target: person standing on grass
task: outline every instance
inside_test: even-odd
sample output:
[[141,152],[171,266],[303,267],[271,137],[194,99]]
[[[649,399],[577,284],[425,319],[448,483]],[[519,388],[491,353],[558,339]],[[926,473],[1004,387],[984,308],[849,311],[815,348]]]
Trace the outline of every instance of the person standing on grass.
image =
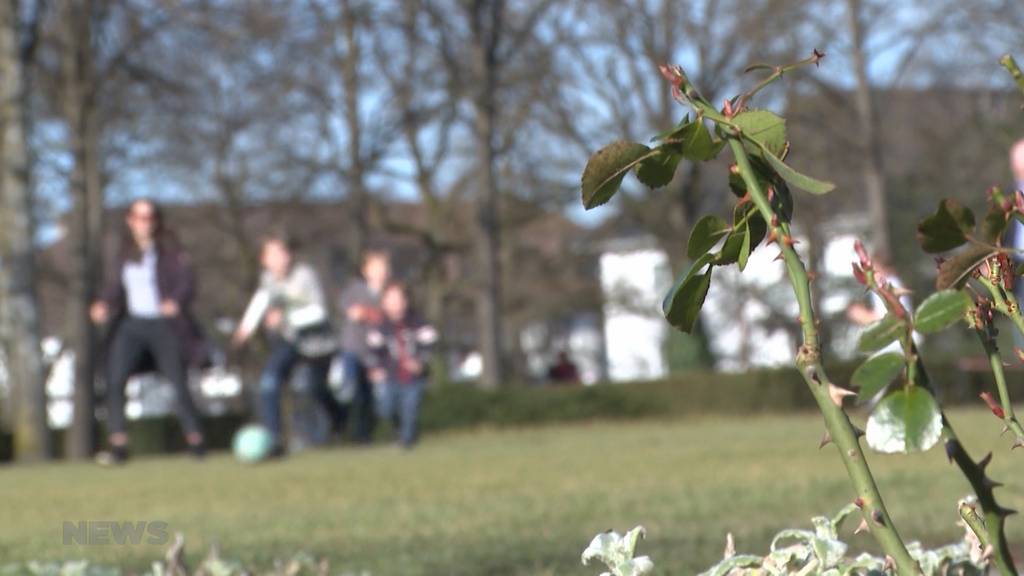
[[232,343],[236,348],[242,346],[262,324],[271,334],[270,354],[259,380],[260,411],[264,424],[272,434],[275,442],[273,456],[281,456],[285,452],[281,437],[281,392],[296,365],[305,362],[309,381],[306,390],[327,412],[332,432],[339,434],[346,420],[346,412],[327,387],[327,379],[331,358],[337,349],[336,337],[330,323],[323,291],[316,273],[310,265],[293,260],[294,246],[283,234],[268,236],[262,244],[261,259],[263,270],[258,289],[252,297],[232,338]]
[[411,448],[417,440],[419,408],[428,373],[428,360],[438,337],[436,330],[425,322],[411,310],[407,291],[401,283],[391,282],[384,289],[381,299],[383,319],[378,327],[369,331],[367,335],[368,351],[366,361],[376,392],[379,418],[398,421],[399,441],[402,447]]
[[127,210],[117,258],[98,300],[90,306],[90,318],[96,325],[109,325],[107,344],[107,422],[109,451],[99,454],[100,463],[123,463],[128,457],[128,439],[124,412],[126,383],[132,375],[153,368],[173,384],[177,401],[177,415],[192,455],[201,458],[206,451],[199,416],[188,386],[187,364],[202,365],[209,359],[200,332],[189,311],[195,291],[194,277],[189,258],[181,249],[174,234],[166,228],[161,211],[153,201],[146,199],[133,201]]
[[367,356],[367,332],[381,322],[380,300],[383,289],[390,279],[391,267],[389,254],[381,249],[367,251],[362,258],[361,277],[349,284],[341,294],[338,302],[343,318],[342,343],[342,356],[344,376],[354,389],[352,405],[354,421],[353,441],[364,444],[371,442],[375,424],[374,397],[372,387],[364,360]]

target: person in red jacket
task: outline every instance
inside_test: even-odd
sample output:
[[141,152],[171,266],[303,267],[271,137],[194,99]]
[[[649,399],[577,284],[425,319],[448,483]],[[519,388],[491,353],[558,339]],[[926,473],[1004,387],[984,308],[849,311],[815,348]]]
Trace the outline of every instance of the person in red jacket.
[[397,420],[400,444],[406,448],[411,448],[418,438],[418,417],[420,404],[427,377],[430,355],[438,338],[437,331],[411,310],[406,289],[401,283],[390,282],[381,293],[382,322],[367,333],[368,351],[366,361],[371,379],[374,383],[379,417],[383,419]]

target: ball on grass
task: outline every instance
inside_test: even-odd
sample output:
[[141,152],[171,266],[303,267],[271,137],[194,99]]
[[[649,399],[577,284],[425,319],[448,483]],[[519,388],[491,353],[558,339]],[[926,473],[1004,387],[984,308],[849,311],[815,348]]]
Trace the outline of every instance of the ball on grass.
[[269,457],[273,448],[273,436],[264,426],[257,424],[249,424],[238,430],[233,438],[232,446],[235,457],[243,463],[253,463],[261,461]]

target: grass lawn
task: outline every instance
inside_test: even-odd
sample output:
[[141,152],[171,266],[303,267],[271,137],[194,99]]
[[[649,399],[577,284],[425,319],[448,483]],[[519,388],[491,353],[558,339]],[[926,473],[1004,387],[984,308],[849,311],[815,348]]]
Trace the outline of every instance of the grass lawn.
[[[262,564],[302,549],[331,557],[334,570],[366,570],[375,575],[596,574],[601,570],[579,566],[579,553],[594,534],[607,528],[626,529],[642,523],[650,532],[640,551],[654,557],[658,574],[693,574],[719,557],[726,531],[733,531],[740,551],[763,552],[772,533],[784,527],[807,526],[810,515],[835,512],[852,498],[834,448],[816,449],[822,429],[819,416],[809,414],[735,419],[713,418],[666,422],[600,423],[518,430],[491,430],[429,437],[411,454],[387,446],[309,452],[278,462],[246,467],[221,454],[199,464],[183,457],[139,459],[122,469],[106,469],[78,463],[0,468],[0,561],[84,558],[138,568],[161,556],[163,547],[62,545],[62,522],[85,520],[160,520],[186,535],[191,558],[198,558],[211,542],[219,542],[225,556]],[[925,455],[870,458],[903,535],[935,545],[957,538],[955,504],[969,489],[938,447]],[[1006,506],[1024,507],[1024,454],[1011,454],[994,418],[980,410],[954,412],[952,420],[974,456],[995,450],[992,474],[1009,485],[998,492]],[[1019,558],[1024,555],[1024,523],[1015,515],[1008,524]],[[856,546],[872,546],[869,535],[848,538]]]

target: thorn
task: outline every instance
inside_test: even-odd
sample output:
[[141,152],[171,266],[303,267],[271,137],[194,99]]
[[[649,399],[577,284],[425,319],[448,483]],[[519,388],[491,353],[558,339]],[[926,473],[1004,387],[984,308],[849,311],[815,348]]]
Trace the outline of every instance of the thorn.
[[818,449],[820,450],[827,445],[832,442],[832,438],[829,432],[826,430],[823,435],[819,443]]
[[773,259],[773,263],[775,261],[783,260],[784,258],[783,254],[780,250],[780,253]]
[[1018,347],[1014,347],[1014,351],[1017,357],[1020,361],[1024,362],[1024,350]]
[[992,452],[988,452],[982,459],[978,461],[977,466],[984,471],[991,462],[993,456]]
[[797,240],[788,235],[783,238],[783,241],[786,245],[791,247],[795,245],[801,243]]
[[723,558],[726,559],[732,558],[736,554],[733,534],[730,532],[728,532],[726,538],[726,544],[723,553]]
[[898,297],[900,297],[913,294],[913,291],[902,287],[892,286],[891,289],[892,293]]
[[1005,508],[997,505],[996,513],[1005,518],[1006,517],[1017,514],[1019,512],[1015,509]]
[[1011,447],[1011,450],[1014,450],[1020,447],[1024,447],[1024,439],[1017,437]]
[[867,433],[862,429],[860,428],[855,425],[851,424],[851,427],[853,430],[856,438],[864,437]]
[[817,277],[816,273],[812,271],[807,271],[806,274],[809,283],[815,281]]
[[953,463],[955,454],[959,446],[958,442],[954,439],[950,439],[944,443],[944,447],[949,463]]
[[857,395],[852,391],[829,383],[828,393],[831,400],[836,406],[841,408],[845,397]]
[[777,241],[777,237],[778,237],[776,228],[773,227],[768,234],[765,241],[765,245],[769,245]]
[[996,488],[1001,487],[1005,484],[994,480],[986,476],[982,478],[982,482],[985,487],[989,489],[993,489]]
[[737,164],[733,163],[729,168],[730,173],[736,175],[740,174],[740,171]]
[[876,509],[871,514],[872,519],[876,524],[880,526],[885,526],[884,517],[881,512],[881,511]]
[[1005,419],[1005,413],[1003,409],[995,400],[989,392],[982,392],[979,396],[988,406],[995,416],[1001,419]]
[[[818,385],[821,385],[821,380],[814,366],[809,366],[807,369],[807,377],[813,382]],[[798,316],[798,323],[800,319]]]
[[854,505],[861,509],[863,509],[864,505],[864,501],[862,497],[857,497],[853,502]]
[[869,530],[869,526],[866,519],[861,518],[861,521],[853,533],[855,535],[859,534],[863,532],[867,532]]
[[895,573],[896,568],[896,564],[894,558],[886,554],[883,569],[885,571]]
[[1009,426],[1004,424],[1004,425],[1000,433],[1000,436],[1002,436],[1006,434],[1010,429]]

